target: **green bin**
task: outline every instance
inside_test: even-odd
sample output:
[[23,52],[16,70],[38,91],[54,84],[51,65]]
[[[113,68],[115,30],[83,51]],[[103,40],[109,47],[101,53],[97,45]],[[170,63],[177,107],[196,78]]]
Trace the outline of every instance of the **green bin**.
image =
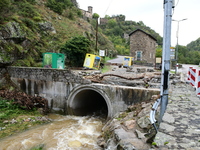
[[61,53],[54,53],[46,52],[48,53],[43,53],[43,67],[46,68],[62,69],[64,69],[65,59],[65,55]]

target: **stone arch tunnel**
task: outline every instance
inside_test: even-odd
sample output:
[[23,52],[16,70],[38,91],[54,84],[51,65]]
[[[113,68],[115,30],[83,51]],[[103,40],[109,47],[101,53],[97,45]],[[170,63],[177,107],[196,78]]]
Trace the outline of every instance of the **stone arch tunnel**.
[[77,88],[76,88],[72,91],[71,92],[68,98],[67,105],[68,114],[73,115],[84,116],[89,115],[100,116],[104,118],[110,118],[111,116],[112,109],[110,101],[106,93],[105,93],[100,89],[92,87],[93,86],[81,86]]

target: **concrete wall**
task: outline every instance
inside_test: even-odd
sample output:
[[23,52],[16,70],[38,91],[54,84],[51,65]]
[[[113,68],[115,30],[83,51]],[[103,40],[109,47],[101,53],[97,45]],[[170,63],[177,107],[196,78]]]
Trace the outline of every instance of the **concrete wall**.
[[72,109],[77,109],[86,104],[89,106],[89,103],[93,103],[89,109],[93,109],[95,105],[105,103],[105,105],[101,107],[107,107],[107,119],[113,116],[117,113],[126,110],[128,106],[139,102],[146,101],[151,99],[152,95],[159,95],[159,89],[151,89],[123,86],[104,84],[96,84],[92,83],[88,80],[83,79],[82,77],[74,74],[69,70],[38,68],[12,67],[8,67],[7,69],[12,81],[21,89],[27,93],[31,95],[37,95],[46,98],[51,109],[57,111],[61,111],[67,114],[69,113],[73,114]]

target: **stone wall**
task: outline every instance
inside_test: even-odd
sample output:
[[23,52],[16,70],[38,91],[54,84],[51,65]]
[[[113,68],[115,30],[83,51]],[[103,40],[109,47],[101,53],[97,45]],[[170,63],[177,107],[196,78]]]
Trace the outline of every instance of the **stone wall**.
[[48,81],[63,82],[78,83],[82,84],[87,83],[88,80],[83,79],[82,77],[74,74],[69,70],[57,69],[44,68],[30,67],[8,67],[8,69],[7,69],[9,73],[12,77],[13,78],[19,78],[35,80],[43,80]]
[[4,76],[6,72],[6,69],[4,68],[0,68],[0,87],[4,86],[6,83],[5,77]]
[[[51,110],[66,112],[64,103],[65,105],[68,96],[73,88],[79,85],[86,84],[90,84],[91,82],[90,80],[86,80],[81,77],[81,76],[73,74],[70,70],[58,69],[41,68],[31,67],[7,67],[7,70],[10,76],[10,78],[15,85],[16,87],[30,95],[35,96],[35,95],[43,97],[47,99],[48,101],[48,105]],[[2,74],[6,72],[6,69],[2,69],[1,68],[0,73],[1,78],[4,75]],[[6,84],[4,79],[3,81],[0,81],[1,84]]]
[[84,10],[81,9],[83,15],[83,19],[87,20],[88,19],[92,19],[93,11],[93,7],[89,6],[88,6],[88,11]]
[[142,52],[142,56],[140,61],[142,61],[147,62],[153,65],[155,62],[156,45],[156,40],[148,34],[143,31],[139,29],[133,32],[129,35],[130,37],[130,56],[134,57],[136,61],[137,59],[137,55],[136,57],[137,51],[141,51]]

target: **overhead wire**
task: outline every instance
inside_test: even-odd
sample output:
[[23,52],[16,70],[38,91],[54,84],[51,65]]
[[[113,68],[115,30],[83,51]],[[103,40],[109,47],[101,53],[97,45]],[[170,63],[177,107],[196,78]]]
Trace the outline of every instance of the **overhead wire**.
[[177,0],[177,2],[173,8],[173,14],[171,15],[174,15],[175,9],[178,5],[179,4],[179,0]]
[[104,14],[104,16],[105,16],[113,0],[110,0],[110,2]]

